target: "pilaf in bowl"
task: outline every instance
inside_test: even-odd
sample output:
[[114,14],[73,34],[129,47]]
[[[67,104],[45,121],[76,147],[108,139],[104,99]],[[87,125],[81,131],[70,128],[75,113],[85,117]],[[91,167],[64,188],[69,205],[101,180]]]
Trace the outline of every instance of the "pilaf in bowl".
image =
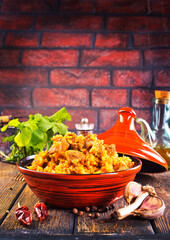
[[65,136],[57,135],[53,137],[53,144],[49,150],[43,151],[36,155],[29,156],[20,160],[19,164],[17,166],[20,172],[22,172],[28,185],[35,194],[43,201],[61,208],[82,208],[88,206],[102,206],[111,204],[123,196],[124,189],[128,182],[133,181],[136,175],[141,169],[142,163],[138,158],[126,156],[120,156],[117,152],[114,144],[109,145],[104,144],[102,140],[97,139],[97,135],[93,134],[85,137],[81,135],[77,137],[75,133],[68,132]]

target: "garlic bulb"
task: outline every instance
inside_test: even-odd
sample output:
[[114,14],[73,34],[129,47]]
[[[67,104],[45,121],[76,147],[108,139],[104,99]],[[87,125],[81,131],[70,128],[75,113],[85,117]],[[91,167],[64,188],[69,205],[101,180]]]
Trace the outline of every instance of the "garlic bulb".
[[159,217],[162,215],[165,209],[165,205],[162,199],[157,196],[155,190],[152,186],[147,185],[142,187],[141,185],[135,182],[129,182],[125,189],[124,196],[125,199],[129,205],[125,207],[118,210],[117,213],[118,219],[122,219],[130,215],[139,216],[143,218],[152,219]]
[[149,197],[146,197],[139,208],[133,212],[133,214],[139,216],[143,218],[152,219],[160,217],[163,213],[165,209],[165,205],[161,198],[152,196],[147,196]]
[[137,198],[142,191],[142,185],[141,185],[136,182],[132,181],[128,183],[125,189],[124,193],[124,197],[127,203],[129,204],[133,202],[135,198]]

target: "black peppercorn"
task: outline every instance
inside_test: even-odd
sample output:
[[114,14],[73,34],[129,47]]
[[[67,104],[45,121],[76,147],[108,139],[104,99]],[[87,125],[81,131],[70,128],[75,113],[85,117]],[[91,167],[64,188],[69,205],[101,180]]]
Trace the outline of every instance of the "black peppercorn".
[[96,212],[95,214],[95,218],[96,218],[100,217],[100,213]]
[[84,214],[83,211],[79,211],[78,214],[80,216],[82,216]]
[[75,208],[71,211],[75,214],[79,213],[77,212],[79,211]]
[[92,206],[92,211],[97,211],[97,206]]
[[85,210],[86,212],[90,212],[90,208],[88,207],[86,207]]

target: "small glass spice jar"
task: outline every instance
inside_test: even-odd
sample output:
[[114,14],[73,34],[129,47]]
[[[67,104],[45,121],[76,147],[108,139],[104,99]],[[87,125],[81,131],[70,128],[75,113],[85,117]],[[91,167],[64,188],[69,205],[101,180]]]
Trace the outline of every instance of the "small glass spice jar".
[[77,131],[77,135],[81,135],[86,136],[90,134],[93,134],[94,127],[94,123],[89,123],[88,118],[82,118],[80,123],[75,124],[76,130]]

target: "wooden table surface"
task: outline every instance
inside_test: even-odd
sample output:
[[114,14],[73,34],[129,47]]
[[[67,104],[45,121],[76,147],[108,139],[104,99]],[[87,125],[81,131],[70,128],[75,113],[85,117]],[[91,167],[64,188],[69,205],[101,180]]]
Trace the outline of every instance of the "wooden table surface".
[[[24,205],[29,207],[32,212],[35,204],[39,199],[35,196],[24,181],[20,181],[14,180],[18,173],[16,166],[8,163],[0,162],[0,239],[6,240],[23,239],[39,239],[43,240],[48,239],[73,239],[77,240],[86,239],[127,239],[125,240],[134,239],[170,239],[170,204],[168,205],[170,198],[169,192],[170,182],[170,171],[168,172],[156,174],[138,174],[135,180],[143,185],[149,184],[155,187],[157,194],[165,201],[166,208],[163,216],[155,220],[148,220],[137,217],[133,217],[131,216],[122,220],[118,220],[110,217],[112,212],[111,210],[105,213],[102,213],[99,218],[93,219],[86,213],[82,216],[74,215],[71,210],[58,209],[48,205],[48,218],[42,223],[37,220],[33,213],[33,221],[31,225],[27,227],[25,227],[19,223],[15,216],[15,210],[18,208],[18,201],[22,207]],[[123,207],[125,203],[123,198],[114,203],[115,208]]]

